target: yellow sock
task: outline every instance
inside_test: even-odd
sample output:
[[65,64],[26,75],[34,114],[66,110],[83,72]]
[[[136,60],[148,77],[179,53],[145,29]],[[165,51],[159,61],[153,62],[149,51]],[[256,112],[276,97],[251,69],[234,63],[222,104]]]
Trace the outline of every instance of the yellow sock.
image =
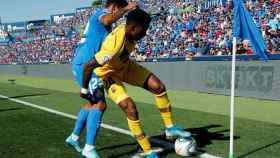
[[151,145],[148,139],[143,132],[141,128],[140,120],[138,120],[134,121],[127,118],[128,122],[128,124],[130,131],[134,134],[137,139],[137,141],[145,153],[150,151],[151,149]]
[[160,112],[161,114],[161,116],[163,120],[165,127],[172,127],[173,125],[172,117],[171,112]]
[[152,149],[151,150],[151,145],[147,137],[147,136],[144,137],[140,139],[137,139],[137,141],[141,147],[144,153],[147,153],[151,151]]
[[158,107],[160,110],[161,115],[164,123],[166,127],[170,127],[173,126],[172,115],[170,109],[171,108],[169,98],[168,100],[167,92],[164,92],[158,95],[155,95],[155,97],[156,103]]

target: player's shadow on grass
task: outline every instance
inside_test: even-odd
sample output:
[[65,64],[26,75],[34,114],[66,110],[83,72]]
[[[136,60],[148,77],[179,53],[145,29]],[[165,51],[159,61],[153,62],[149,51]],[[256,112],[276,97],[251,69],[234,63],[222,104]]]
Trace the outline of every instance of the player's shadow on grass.
[[[196,141],[199,148],[201,148],[211,144],[213,140],[224,141],[229,141],[230,137],[229,136],[229,131],[231,130],[227,129],[220,130],[214,131],[208,131],[211,129],[216,128],[220,128],[223,126],[219,125],[208,125],[210,126],[206,126],[198,128],[194,128],[186,129],[190,132],[191,132]],[[234,136],[234,139],[240,139],[240,137],[238,136]]]
[[[220,128],[223,126],[219,125],[208,125],[210,126],[206,126],[198,128],[193,128],[185,129],[190,132],[191,132],[192,136],[193,136],[197,143],[198,149],[198,151],[203,153],[207,151],[200,149],[208,145],[211,145],[213,140],[224,141],[229,141],[229,131],[228,129],[215,131],[213,132],[208,130],[215,128]],[[159,146],[165,148],[165,149],[163,153],[160,154],[162,155],[166,155],[174,152],[174,146],[175,140],[172,141],[166,140],[164,135],[160,135],[158,136],[154,136],[151,138],[158,141],[151,141],[153,142],[153,146]],[[238,139],[241,137],[237,136],[234,136],[234,139]]]
[[132,142],[134,143],[128,143],[115,145],[103,147],[98,149],[100,151],[111,149],[121,148],[126,146],[130,146],[137,145],[137,142]]
[[[197,143],[199,149],[198,151],[202,153],[207,152],[199,148],[202,148],[208,145],[212,144],[212,140],[229,141],[229,131],[228,129],[224,130],[220,130],[212,132],[214,128],[220,128],[223,126],[219,125],[208,125],[210,126],[206,126],[198,128],[193,128],[185,129],[190,132],[191,132],[193,136]],[[136,142],[132,143],[128,143],[116,145],[105,147],[98,149],[100,151],[104,151],[112,149],[113,150],[123,148],[125,148],[126,150],[123,150],[124,152],[107,156],[110,158],[115,158],[122,157],[126,155],[132,155],[136,153],[140,150],[140,148]],[[170,140],[166,140],[165,135],[159,135],[157,136],[152,136],[150,139],[151,142],[153,147],[159,147],[164,148],[164,151],[159,154],[161,156],[165,156],[171,153],[174,153],[174,144],[175,140],[171,141]],[[240,137],[235,135],[234,139],[239,139]],[[127,149],[129,146],[129,150],[127,150]],[[208,131],[211,129],[212,131]]]
[[[117,154],[113,154],[107,157],[110,158],[115,158],[122,157],[128,155],[132,155],[138,152],[141,149],[138,146],[137,142],[132,142],[134,143],[127,143],[115,145],[114,145],[100,148],[97,150],[102,152],[102,151],[106,152],[106,150],[114,150],[119,149],[117,150],[124,149],[123,152]],[[125,149],[129,148],[129,150],[127,150]]]
[[[30,94],[15,96],[14,96],[8,98],[16,99],[23,98],[34,97],[43,96],[50,95],[50,93],[38,93],[36,94]],[[9,100],[6,98],[0,98],[0,100]]]
[[5,112],[12,111],[21,110],[23,108],[8,108],[4,109],[0,109],[0,114],[1,112]]
[[243,154],[237,157],[240,158],[244,158],[252,154],[262,150],[268,148],[272,146],[280,143],[280,140],[278,140],[274,142],[260,147],[247,153]]

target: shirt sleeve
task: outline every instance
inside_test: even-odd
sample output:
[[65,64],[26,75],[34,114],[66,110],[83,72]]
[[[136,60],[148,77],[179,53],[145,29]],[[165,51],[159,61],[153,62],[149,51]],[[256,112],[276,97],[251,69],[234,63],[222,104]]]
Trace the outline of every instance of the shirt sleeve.
[[103,65],[107,63],[117,54],[121,51],[124,46],[125,40],[125,27],[121,25],[121,26],[118,27],[112,32],[107,36],[103,43],[100,51],[96,53],[95,58],[97,62],[101,65]]

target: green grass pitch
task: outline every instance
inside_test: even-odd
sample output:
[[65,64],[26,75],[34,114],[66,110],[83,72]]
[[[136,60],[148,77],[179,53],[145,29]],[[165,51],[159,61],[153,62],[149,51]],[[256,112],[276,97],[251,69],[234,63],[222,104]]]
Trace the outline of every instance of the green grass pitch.
[[[0,99],[0,158],[52,158],[56,157],[63,158],[81,157],[64,144],[64,140],[71,131],[74,125],[74,120],[68,119],[57,115],[51,114],[16,103],[4,99]],[[191,131],[194,135],[201,150],[213,155],[224,157],[228,157],[229,131],[229,102],[228,97],[184,91],[169,90],[171,100],[173,104],[173,112],[176,123],[182,127]],[[280,158],[280,118],[279,114],[280,108],[280,102],[274,101],[265,101],[253,99],[237,98],[235,136],[235,153],[237,157],[244,158]],[[0,94],[75,115],[78,111],[83,102],[79,97],[77,93],[78,89],[72,81],[64,80],[40,78],[12,76],[17,81],[15,85],[8,83],[7,78],[12,78],[9,76],[0,76]],[[127,158],[136,152],[139,148],[134,139],[128,136],[105,129],[101,129],[97,141],[97,146],[102,157],[119,158]],[[128,93],[135,98],[144,129],[148,135],[155,136],[159,136],[163,134],[163,128],[158,110],[153,103],[153,98],[144,91],[130,87],[128,87]],[[125,116],[118,107],[108,100],[108,107],[103,122],[121,128],[127,129]],[[168,152],[164,157],[171,158],[180,158],[172,152]]]

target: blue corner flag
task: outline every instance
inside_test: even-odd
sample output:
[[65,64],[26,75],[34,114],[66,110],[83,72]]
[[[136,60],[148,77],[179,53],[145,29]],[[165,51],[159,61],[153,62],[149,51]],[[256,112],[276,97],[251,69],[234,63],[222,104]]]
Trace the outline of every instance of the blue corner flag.
[[251,16],[249,12],[245,6],[243,0],[234,0],[234,15],[233,20],[234,18],[233,27],[233,36],[235,37],[239,37],[243,39],[247,39],[250,40],[253,50],[256,55],[260,56],[260,58],[264,60],[268,60],[267,52],[266,49],[266,45],[261,33],[258,29]]

